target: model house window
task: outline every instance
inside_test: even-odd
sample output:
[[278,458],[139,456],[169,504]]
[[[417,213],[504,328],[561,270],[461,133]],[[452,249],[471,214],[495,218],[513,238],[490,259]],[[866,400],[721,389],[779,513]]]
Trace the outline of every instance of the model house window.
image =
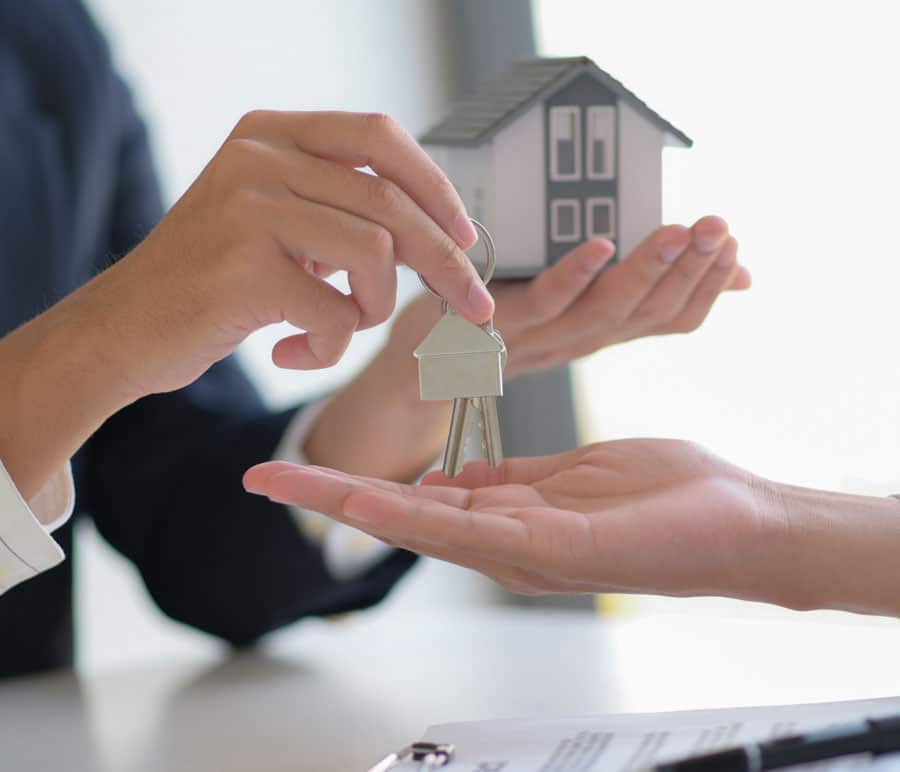
[[579,241],[581,236],[580,208],[578,199],[556,199],[551,202],[551,237],[552,241],[560,243],[575,242]]
[[611,180],[615,178],[615,108],[611,106],[594,106],[587,109],[587,178],[594,180]]
[[614,199],[607,197],[603,198],[589,198],[585,203],[586,237],[591,238],[598,237],[615,238],[615,204]]
[[572,181],[581,179],[581,131],[580,108],[576,106],[550,107],[549,118],[550,129],[551,181]]

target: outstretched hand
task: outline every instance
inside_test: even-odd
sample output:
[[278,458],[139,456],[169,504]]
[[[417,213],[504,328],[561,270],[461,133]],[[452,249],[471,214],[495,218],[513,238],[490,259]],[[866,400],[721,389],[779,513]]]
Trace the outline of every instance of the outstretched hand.
[[[507,346],[509,358],[504,374],[505,378],[560,365],[617,343],[644,336],[689,332],[700,326],[723,291],[748,289],[751,281],[749,272],[737,260],[737,243],[723,219],[708,215],[689,228],[679,225],[662,226],[647,237],[634,251],[601,273],[614,254],[614,246],[605,239],[590,240],[577,247],[531,281],[493,281],[490,286],[496,302],[494,321]],[[429,296],[422,296],[404,309],[395,320],[385,355],[395,360],[397,371],[414,384],[414,362],[409,354],[437,321],[441,305]]]
[[642,439],[596,444],[553,456],[507,460],[499,469],[472,463],[453,481],[436,472],[421,486],[410,486],[318,468],[271,462],[249,469],[244,479],[246,489],[277,501],[309,508],[356,527],[388,543],[478,570],[515,592],[530,594],[616,591],[676,595],[714,594],[766,600],[779,565],[791,560],[778,552],[787,523],[777,507],[765,507],[767,484],[688,442]]

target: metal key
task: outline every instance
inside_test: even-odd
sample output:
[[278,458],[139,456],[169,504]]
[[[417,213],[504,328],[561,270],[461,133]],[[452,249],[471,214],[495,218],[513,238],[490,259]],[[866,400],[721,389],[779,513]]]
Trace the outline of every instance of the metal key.
[[[506,346],[491,321],[481,326],[473,324],[456,314],[444,300],[442,317],[414,352],[419,364],[420,397],[424,400],[453,399],[451,422],[444,458],[443,471],[450,478],[461,472],[465,462],[466,439],[472,437],[479,440],[480,452],[492,466],[499,466],[503,459],[502,446],[496,400],[503,392],[502,372],[506,359]],[[487,264],[484,280],[487,285],[493,273],[495,258],[493,243],[487,230],[473,219],[473,223],[480,232],[487,252]]]

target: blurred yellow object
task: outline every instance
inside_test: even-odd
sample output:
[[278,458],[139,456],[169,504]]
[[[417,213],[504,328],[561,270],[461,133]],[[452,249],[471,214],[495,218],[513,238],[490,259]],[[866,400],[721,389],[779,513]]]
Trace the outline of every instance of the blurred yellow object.
[[634,613],[636,606],[635,600],[632,596],[621,594],[598,594],[594,596],[595,600],[595,608],[598,614],[605,617],[612,616],[624,616]]

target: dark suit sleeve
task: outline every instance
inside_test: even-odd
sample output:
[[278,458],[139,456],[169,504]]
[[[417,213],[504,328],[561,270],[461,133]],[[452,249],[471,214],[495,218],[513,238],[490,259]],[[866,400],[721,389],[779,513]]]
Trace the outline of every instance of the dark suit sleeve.
[[[409,553],[397,552],[356,580],[337,582],[328,575],[317,547],[306,541],[283,506],[243,492],[241,476],[250,465],[270,459],[293,413],[268,413],[236,361],[229,359],[215,365],[193,385],[176,392],[144,398],[108,420],[89,442],[84,450],[86,477],[79,492],[80,509],[91,513],[102,536],[137,565],[154,600],[171,617],[241,645],[273,629],[304,616],[336,613],[367,606],[378,602],[415,560]],[[110,233],[111,254],[125,254],[161,216],[161,206],[145,132],[123,88],[123,101],[128,107],[120,159],[120,175]]]

